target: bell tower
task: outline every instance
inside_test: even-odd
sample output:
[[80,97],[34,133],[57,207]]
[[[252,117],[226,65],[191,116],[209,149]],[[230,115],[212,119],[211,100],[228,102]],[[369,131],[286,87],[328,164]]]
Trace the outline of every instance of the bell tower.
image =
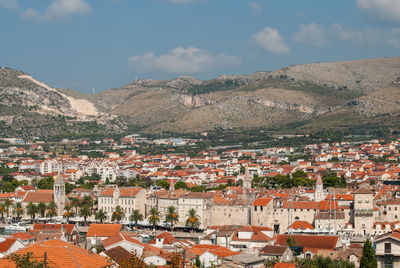
[[62,177],[60,172],[58,172],[56,179],[54,183],[54,198],[53,196],[54,201],[57,206],[57,214],[58,216],[62,216],[64,211],[65,205],[66,194],[65,193],[65,183]]
[[323,183],[320,177],[319,176],[316,183],[316,187],[314,197],[314,201],[318,201],[317,202],[324,200],[323,185]]

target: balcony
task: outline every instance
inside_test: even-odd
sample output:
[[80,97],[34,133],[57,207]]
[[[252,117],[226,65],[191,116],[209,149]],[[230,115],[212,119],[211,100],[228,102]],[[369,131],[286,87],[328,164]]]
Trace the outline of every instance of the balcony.
[[374,209],[355,209],[354,211],[354,215],[357,216],[372,216],[374,211],[372,210]]

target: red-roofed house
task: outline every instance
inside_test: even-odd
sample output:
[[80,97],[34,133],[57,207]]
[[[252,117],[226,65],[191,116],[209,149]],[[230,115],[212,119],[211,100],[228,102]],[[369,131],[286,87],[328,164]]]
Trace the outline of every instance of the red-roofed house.
[[91,224],[86,235],[87,244],[90,245],[98,245],[104,240],[108,238],[113,236],[121,231],[123,225],[119,224]]
[[0,240],[0,257],[4,257],[4,256],[12,253],[19,250],[20,249],[25,248],[25,246],[22,242],[22,241],[15,237],[1,237]]
[[249,249],[253,249],[257,248],[260,249],[266,245],[270,245],[273,243],[274,237],[273,229],[267,227],[253,226],[247,226],[237,230],[233,235],[230,244],[232,250],[240,250],[245,248]]
[[204,266],[205,267],[212,267],[221,265],[222,261],[222,259],[226,257],[240,254],[239,252],[235,252],[230,250],[225,247],[224,247],[217,245],[194,245],[193,247],[187,250],[192,255],[199,256],[201,262]]

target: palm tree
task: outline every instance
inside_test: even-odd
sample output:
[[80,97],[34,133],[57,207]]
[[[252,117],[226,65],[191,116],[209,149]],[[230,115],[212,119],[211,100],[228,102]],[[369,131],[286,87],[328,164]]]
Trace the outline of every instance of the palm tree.
[[64,218],[66,218],[68,223],[69,223],[69,218],[74,216],[74,212],[71,206],[70,205],[66,205],[65,207],[65,211],[63,215]]
[[87,195],[86,197],[85,195],[81,201],[80,200],[81,206],[89,206],[92,211],[94,203],[94,202],[92,198],[93,197]]
[[40,202],[37,206],[37,212],[40,213],[40,214],[42,218],[45,217],[46,210],[47,208],[45,203],[44,202]]
[[87,223],[87,217],[88,217],[92,215],[91,208],[88,206],[86,205],[81,207],[79,212],[79,216],[84,217],[84,225],[88,224]]
[[119,206],[116,206],[116,207],[112,215],[111,221],[115,221],[116,219],[117,223],[119,223],[121,219],[122,220],[125,214],[124,210]]
[[57,207],[54,201],[52,201],[48,204],[47,209],[47,216],[50,217],[50,221],[52,218],[53,217],[57,215]]
[[37,211],[37,206],[31,202],[27,205],[26,210],[27,208],[27,214],[30,215],[32,220],[34,220],[36,214],[38,210]]
[[[143,220],[143,216],[138,209],[134,210],[133,209],[133,213],[130,216],[129,218],[131,222],[135,222],[135,226],[137,226],[138,221],[142,221]],[[131,227],[132,229],[132,226]]]
[[171,225],[171,230],[173,230],[174,224],[178,222],[179,218],[179,216],[177,212],[175,207],[173,206],[169,206],[168,208],[168,212],[166,216],[166,221],[170,223]]
[[155,227],[160,220],[159,213],[159,212],[154,206],[150,211],[150,215],[148,220],[150,224],[154,225],[153,226],[153,230],[155,230]]
[[78,208],[80,205],[80,201],[79,199],[74,197],[70,197],[69,199],[71,203],[71,206],[75,208],[75,215],[78,215]]
[[12,207],[12,203],[10,199],[5,199],[3,203],[4,206],[6,210],[7,218],[9,217],[9,209],[11,205]]
[[190,226],[193,231],[194,227],[198,227],[200,224],[200,217],[195,209],[194,210],[193,208],[188,211],[186,222],[186,226]]
[[296,243],[295,238],[290,236],[291,237],[287,237],[286,241],[289,247],[291,247],[295,245]]
[[20,219],[20,217],[24,212],[23,207],[22,209],[22,205],[19,201],[18,203],[15,203],[15,207],[14,211],[15,215],[16,213],[17,219]]
[[96,221],[100,221],[100,223],[104,223],[102,222],[107,219],[107,215],[105,211],[102,209],[101,209],[96,213],[95,217]]
[[0,206],[0,212],[2,220],[4,220],[4,214],[6,211],[6,209],[3,203],[1,203]]

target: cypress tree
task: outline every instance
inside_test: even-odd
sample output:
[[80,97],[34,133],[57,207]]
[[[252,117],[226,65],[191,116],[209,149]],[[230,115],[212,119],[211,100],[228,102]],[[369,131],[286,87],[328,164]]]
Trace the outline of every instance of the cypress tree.
[[376,260],[374,251],[372,245],[371,241],[368,238],[363,247],[363,253],[362,257],[360,261],[360,268],[377,268],[377,260]]

